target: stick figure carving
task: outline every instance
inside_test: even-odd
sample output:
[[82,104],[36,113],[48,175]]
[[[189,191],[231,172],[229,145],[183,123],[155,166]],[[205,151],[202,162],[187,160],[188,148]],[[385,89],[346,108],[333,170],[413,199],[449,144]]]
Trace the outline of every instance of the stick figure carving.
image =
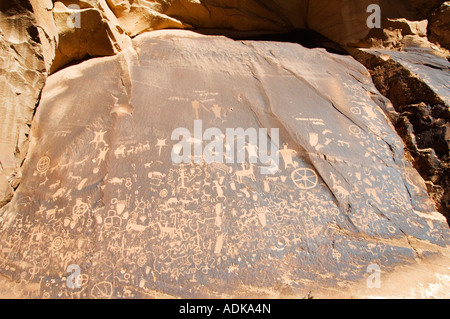
[[88,144],[92,144],[95,143],[96,150],[99,146],[99,144],[103,144],[104,146],[108,146],[105,141],[104,139],[104,135],[105,135],[107,131],[106,131],[100,130],[102,131],[98,131],[94,132],[95,136],[94,139]]

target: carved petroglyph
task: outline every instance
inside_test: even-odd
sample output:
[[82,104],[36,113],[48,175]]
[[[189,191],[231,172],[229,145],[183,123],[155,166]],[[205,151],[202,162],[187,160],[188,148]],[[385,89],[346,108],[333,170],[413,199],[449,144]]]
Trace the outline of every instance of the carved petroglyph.
[[[177,164],[171,161],[171,151],[177,142],[156,123],[145,123],[145,127],[153,127],[145,133],[132,135],[132,117],[120,117],[123,132],[112,137],[109,129],[99,130],[99,123],[87,129],[85,135],[56,155],[47,152],[39,153],[31,163],[30,185],[42,186],[38,193],[28,189],[18,194],[17,205],[22,213],[16,216],[0,247],[0,264],[5,260],[20,261],[7,269],[9,273],[23,273],[23,280],[39,284],[33,294],[37,296],[55,296],[101,298],[136,296],[167,287],[165,283],[178,282],[198,288],[213,277],[228,281],[242,274],[263,272],[280,264],[280,259],[307,276],[316,263],[331,268],[338,262],[343,273],[363,265],[360,259],[375,260],[405,249],[382,243],[369,245],[357,237],[363,232],[374,238],[405,238],[399,228],[416,227],[425,239],[439,242],[443,236],[435,220],[422,221],[422,217],[411,211],[406,222],[397,216],[411,210],[410,197],[395,169],[370,162],[374,156],[385,152],[392,158],[390,149],[359,126],[345,122],[342,135],[325,119],[302,115],[297,119],[290,117],[294,124],[307,126],[302,146],[298,137],[281,138],[272,155],[279,155],[283,163],[269,157],[262,161],[260,144],[249,139],[241,143],[245,156],[243,163],[228,161],[208,163],[194,152],[190,162]],[[190,128],[192,120],[201,118],[217,126],[223,133],[240,118],[238,107],[231,111],[233,104],[219,100],[220,96],[200,91],[189,97],[167,100],[182,106]],[[79,265],[83,282],[79,288],[68,289],[65,279],[69,265]],[[367,163],[358,163],[336,151],[349,151],[359,144],[367,155]],[[375,115],[359,105],[349,113],[360,113],[372,119]],[[191,148],[211,142],[189,136]],[[239,123],[241,127],[259,126],[246,118]],[[339,200],[352,202],[352,210],[348,211],[340,205]],[[275,279],[261,277],[261,281],[270,285]],[[0,215],[0,227],[8,221]],[[85,154],[78,153],[78,149],[89,149]],[[306,279],[314,280],[314,273]]]
[[241,183],[243,183],[243,178],[245,177],[249,178],[253,181],[256,181],[254,170],[254,164],[250,163],[248,166],[248,168],[247,169],[243,163],[242,166],[242,170],[235,172],[236,177],[238,182]]

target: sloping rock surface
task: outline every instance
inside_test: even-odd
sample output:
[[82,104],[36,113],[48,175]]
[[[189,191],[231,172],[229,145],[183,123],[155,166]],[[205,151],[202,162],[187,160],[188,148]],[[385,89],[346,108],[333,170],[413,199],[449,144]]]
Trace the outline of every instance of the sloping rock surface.
[[[411,21],[419,21],[428,18],[441,4],[443,0],[365,0],[361,1],[345,0],[331,0],[323,1],[301,0],[294,1],[278,0],[248,0],[244,1],[228,0],[159,0],[155,1],[135,0],[30,0],[40,27],[39,32],[42,43],[47,69],[53,72],[69,64],[92,57],[113,55],[127,47],[129,43],[129,38],[152,30],[170,29],[213,30],[221,35],[226,31],[237,32],[245,36],[264,33],[283,33],[301,29],[313,30],[343,46],[363,40],[373,30],[366,24],[373,11],[367,9],[372,5],[380,5],[380,17],[383,22],[399,18]],[[439,24],[432,30],[442,30]]]
[[[265,297],[285,295],[298,296],[306,290],[318,291],[351,289],[354,283],[365,282],[369,265],[376,264],[385,272],[392,272],[398,267],[421,264],[432,258],[449,258],[450,231],[445,219],[437,212],[428,197],[423,179],[405,158],[403,143],[385,113],[393,107],[375,88],[367,70],[350,56],[331,54],[322,49],[307,49],[297,44],[253,41],[235,41],[222,37],[203,36],[187,31],[156,31],[135,37],[130,48],[112,57],[98,58],[65,69],[49,77],[33,124],[29,157],[24,166],[23,181],[12,201],[1,214],[0,266],[4,274],[22,285],[25,297],[119,298],[171,296],[192,297]],[[246,163],[239,163],[232,155],[215,158],[218,163],[206,163],[205,154],[216,155],[235,146],[235,138],[225,138],[229,128],[257,129],[258,140],[245,140]],[[176,128],[190,134],[181,150]],[[73,269],[79,269],[79,287],[69,285]],[[177,164],[172,159],[185,153],[192,163]],[[272,160],[259,151],[269,142]],[[214,129],[212,136],[202,136],[208,129]],[[214,150],[208,148],[214,135]]]

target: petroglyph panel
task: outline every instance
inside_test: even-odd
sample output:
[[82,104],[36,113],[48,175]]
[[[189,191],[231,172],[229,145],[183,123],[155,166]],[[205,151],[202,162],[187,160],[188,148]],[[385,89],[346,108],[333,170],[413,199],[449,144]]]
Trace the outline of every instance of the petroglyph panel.
[[[350,57],[333,55],[323,50],[307,50],[299,45],[262,42],[237,42],[221,37],[196,36],[184,31],[163,31],[134,38],[134,50],[124,52],[116,57],[95,59],[56,73],[49,78],[33,126],[33,137],[22,183],[13,201],[1,214],[0,266],[7,275],[23,283],[34,283],[30,297],[127,298],[152,296],[155,291],[169,295],[198,297],[230,295],[241,286],[276,287],[288,277],[292,288],[303,288],[311,285],[337,287],[362,279],[368,264],[377,263],[388,269],[400,264],[411,263],[420,256],[408,238],[444,249],[450,240],[449,228],[429,201],[423,182],[404,158],[403,145],[377,103],[383,100],[370,82],[368,72]],[[232,159],[208,163],[202,158],[210,143],[203,134],[209,127],[224,133],[230,128],[279,130],[279,136],[262,136],[276,148],[267,148],[279,161],[260,159],[259,144],[244,140],[245,161],[241,163]],[[170,136],[177,127],[192,133],[188,144],[192,162],[172,163],[172,152],[186,151]],[[219,139],[227,151],[237,140]],[[421,254],[436,254],[438,249],[428,248]],[[202,131],[194,124],[201,120]]]

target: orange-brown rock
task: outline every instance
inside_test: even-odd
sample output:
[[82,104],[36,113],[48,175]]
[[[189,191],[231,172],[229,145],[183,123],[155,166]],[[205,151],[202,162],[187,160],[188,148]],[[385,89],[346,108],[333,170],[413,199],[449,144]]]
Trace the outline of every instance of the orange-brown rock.
[[43,59],[37,30],[31,6],[25,1],[4,1],[0,3],[0,129],[0,207],[12,198],[13,189],[17,188],[20,181],[20,168],[25,158],[27,152],[29,131],[36,103],[45,80]]
[[[329,53],[323,49],[307,49],[298,44],[257,41],[236,41],[220,36],[202,36],[192,31],[150,31],[134,38],[132,47],[112,57],[93,59],[57,72],[48,78],[33,124],[30,153],[23,170],[23,180],[11,203],[2,210],[3,229],[0,239],[0,262],[3,274],[27,288],[18,291],[27,297],[102,298],[142,298],[156,294],[177,297],[299,297],[311,290],[316,297],[342,296],[331,291],[344,291],[347,297],[393,294],[391,290],[371,292],[365,282],[371,269],[377,266],[385,275],[404,274],[403,266],[419,271],[438,288],[432,295],[440,298],[446,294],[448,269],[429,265],[448,262],[450,230],[443,216],[435,211],[423,180],[405,157],[402,142],[385,114],[392,106],[374,87],[368,71],[350,56]],[[221,140],[229,128],[256,129],[259,141],[251,140],[244,144],[246,159],[242,162],[219,151],[235,147],[234,138]],[[396,283],[396,296],[407,296],[420,288],[400,278]],[[271,142],[272,161],[261,157],[259,139]],[[186,152],[189,162],[179,163],[173,158]],[[223,156],[210,163],[207,158],[216,151]],[[182,131],[183,141],[190,146],[180,148],[180,135]],[[207,147],[212,140],[216,141],[214,152]],[[202,135],[211,128],[215,137]],[[76,268],[79,272],[78,280],[71,275]]]
[[430,40],[438,43],[442,46],[450,50],[450,1],[446,1],[431,15],[429,23]]
[[[42,39],[47,66],[52,72],[72,62],[81,60],[89,57],[111,55],[121,50],[129,44],[128,36],[133,37],[144,32],[163,29],[215,30],[216,33],[227,31],[236,31],[247,36],[257,33],[281,33],[301,29],[313,30],[344,46],[356,43],[367,38],[372,29],[368,28],[367,21],[372,12],[367,10],[369,5],[374,4],[380,5],[382,21],[397,21],[391,24],[401,24],[400,20],[405,18],[411,21],[406,27],[413,26],[412,33],[417,32],[415,21],[422,21],[439,5],[439,1],[428,1],[416,0],[412,6],[410,1],[372,0],[356,1],[311,1],[307,0],[291,1],[278,0],[218,1],[182,0],[171,1],[117,0],[84,1],[66,0],[57,1],[45,0],[31,0],[39,23],[43,29],[39,31]],[[396,35],[388,35],[390,42]],[[424,29],[420,24],[420,34]],[[79,28],[73,26],[79,22]]]
[[[450,198],[450,86],[447,38],[448,2],[417,0],[342,1],[228,0],[17,0],[0,3],[0,127],[0,297],[36,298],[257,297],[376,297],[449,298],[450,229],[444,216],[449,216]],[[380,5],[380,28],[368,25],[369,5]],[[380,288],[373,289],[373,271],[378,272]],[[269,142],[269,155],[263,151]]]
[[129,39],[124,33],[123,29],[119,26],[116,18],[112,13],[104,0],[96,1],[53,1],[47,0],[41,1],[31,0],[34,9],[37,13],[36,18],[38,23],[41,27],[40,34],[43,41],[44,55],[49,72],[53,72],[71,63],[84,60],[92,57],[113,55],[118,52],[128,43]]

